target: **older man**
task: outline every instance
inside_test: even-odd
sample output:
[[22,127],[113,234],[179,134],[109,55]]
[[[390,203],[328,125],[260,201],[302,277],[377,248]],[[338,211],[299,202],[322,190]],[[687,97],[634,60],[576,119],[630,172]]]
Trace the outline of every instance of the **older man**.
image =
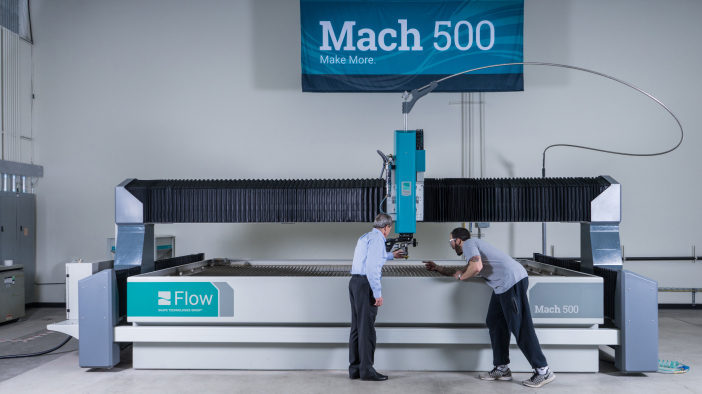
[[460,257],[462,255],[469,262],[464,268],[456,269],[439,266],[431,261],[424,261],[426,268],[447,276],[452,276],[462,281],[480,274],[494,290],[489,304],[486,322],[491,339],[494,369],[487,373],[479,375],[481,380],[502,381],[513,380],[509,365],[510,361],[509,356],[510,334],[514,334],[518,346],[534,370],[532,377],[522,382],[526,386],[537,388],[549,383],[555,379],[555,375],[549,368],[535,332],[527,297],[528,275],[523,266],[506,254],[484,241],[472,239],[469,231],[464,228],[455,228],[451,234],[450,245]]
[[378,307],[383,305],[383,300],[380,281],[382,268],[387,260],[402,257],[402,252],[386,253],[385,241],[392,228],[393,221],[391,216],[381,213],[375,217],[372,231],[360,237],[355,250],[351,273],[352,277],[349,283],[349,291],[352,314],[349,349],[349,375],[351,379],[360,379],[370,381],[383,381],[389,378],[379,373],[373,368],[376,343],[376,335],[374,325],[377,314]]

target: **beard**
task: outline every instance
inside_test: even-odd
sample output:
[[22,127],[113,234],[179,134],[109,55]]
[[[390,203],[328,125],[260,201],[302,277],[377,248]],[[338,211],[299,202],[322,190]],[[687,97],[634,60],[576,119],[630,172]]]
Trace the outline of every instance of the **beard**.
[[463,253],[462,246],[456,246],[455,251],[458,256],[461,256]]

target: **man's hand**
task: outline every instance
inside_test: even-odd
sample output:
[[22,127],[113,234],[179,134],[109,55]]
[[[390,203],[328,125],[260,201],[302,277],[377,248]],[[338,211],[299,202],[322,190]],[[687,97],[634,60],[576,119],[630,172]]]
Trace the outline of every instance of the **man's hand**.
[[395,259],[404,258],[404,252],[400,249],[397,250],[393,252],[392,253]]
[[462,274],[464,273],[459,270],[457,270],[453,275],[453,277],[457,279],[458,280],[460,280],[462,275],[464,275]]
[[374,305],[378,307],[383,305],[383,298],[381,297],[377,298],[375,298],[375,303]]
[[445,276],[455,276],[457,273],[460,279],[460,275],[464,272],[462,270],[458,270],[454,268],[449,268],[442,266],[438,265],[432,261],[422,261],[425,265],[427,270],[431,271],[435,271]]

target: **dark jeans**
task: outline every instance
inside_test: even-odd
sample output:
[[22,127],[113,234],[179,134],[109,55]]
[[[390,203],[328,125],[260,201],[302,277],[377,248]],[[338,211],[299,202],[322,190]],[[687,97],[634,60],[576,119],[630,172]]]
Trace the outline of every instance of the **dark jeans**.
[[374,353],[376,346],[376,334],[374,325],[378,309],[378,307],[374,306],[375,300],[369,282],[365,276],[353,275],[349,283],[349,291],[352,314],[351,326],[349,344],[349,372],[350,376],[356,376],[360,375],[361,378],[366,378],[374,376],[377,373],[373,367],[374,359]]
[[490,335],[493,352],[493,364],[496,366],[510,364],[509,353],[510,333],[514,334],[518,346],[530,364],[533,369],[547,367],[547,361],[542,352],[534,327],[530,312],[530,308],[527,297],[528,278],[524,278],[504,293],[500,294],[493,293],[490,302],[486,322]]

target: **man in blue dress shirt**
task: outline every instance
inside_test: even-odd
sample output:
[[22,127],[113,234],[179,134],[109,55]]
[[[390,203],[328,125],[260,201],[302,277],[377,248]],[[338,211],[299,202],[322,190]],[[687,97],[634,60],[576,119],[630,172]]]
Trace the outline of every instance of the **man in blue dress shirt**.
[[359,379],[370,381],[379,381],[388,380],[387,376],[376,372],[373,367],[376,344],[376,335],[374,325],[377,313],[378,307],[383,305],[383,300],[380,281],[382,268],[386,261],[402,257],[402,252],[398,250],[393,253],[386,252],[385,241],[392,228],[393,221],[391,216],[381,213],[375,217],[372,231],[360,237],[355,250],[349,288],[352,316],[349,350],[349,375],[351,379]]

